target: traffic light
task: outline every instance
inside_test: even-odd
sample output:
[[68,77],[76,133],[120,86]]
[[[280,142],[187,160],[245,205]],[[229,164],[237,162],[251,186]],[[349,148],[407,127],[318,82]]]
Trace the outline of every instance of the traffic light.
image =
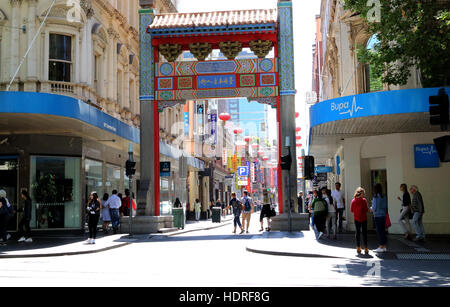
[[305,156],[304,159],[303,167],[304,175],[305,180],[310,180],[314,179],[314,169],[315,165],[314,158],[313,156]]
[[131,160],[127,160],[126,163],[125,168],[126,166],[126,176],[129,177],[135,174],[136,170],[135,168],[136,162],[130,161]]
[[444,88],[441,88],[437,96],[430,96],[429,99],[430,108],[429,106],[430,120],[430,125],[440,125],[442,131],[448,130],[449,120],[449,98],[446,93]]
[[290,153],[289,154],[285,156],[281,156],[281,169],[284,170],[290,170],[292,162],[292,159]]
[[446,136],[440,137],[433,140],[437,150],[441,162],[450,162],[450,134]]

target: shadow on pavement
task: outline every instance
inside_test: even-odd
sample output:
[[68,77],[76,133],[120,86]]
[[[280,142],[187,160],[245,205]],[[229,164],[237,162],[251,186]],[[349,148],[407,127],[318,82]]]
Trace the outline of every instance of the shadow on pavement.
[[424,286],[433,287],[450,285],[450,269],[448,265],[446,270],[441,269],[444,262],[435,261],[431,262],[420,262],[422,263],[403,261],[400,266],[398,261],[367,261],[351,260],[349,263],[336,265],[333,271],[364,279],[362,286],[382,286],[399,287]]

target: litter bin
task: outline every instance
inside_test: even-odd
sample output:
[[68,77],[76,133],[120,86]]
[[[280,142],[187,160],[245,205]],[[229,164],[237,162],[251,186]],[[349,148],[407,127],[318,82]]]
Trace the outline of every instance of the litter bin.
[[213,207],[212,210],[212,222],[215,223],[220,223],[221,221],[221,214],[222,208],[220,207]]
[[183,208],[173,208],[172,210],[172,214],[174,218],[173,220],[174,224],[174,227],[180,229],[184,229],[185,224],[185,220],[184,215]]

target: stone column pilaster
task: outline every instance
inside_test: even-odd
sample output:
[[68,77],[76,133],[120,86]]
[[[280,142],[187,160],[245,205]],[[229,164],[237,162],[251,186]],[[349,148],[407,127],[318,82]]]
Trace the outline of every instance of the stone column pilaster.
[[[19,64],[19,60],[20,54],[19,46],[20,24],[20,7],[23,0],[10,0],[11,10],[11,27],[10,31],[11,35],[10,48],[10,70],[9,79],[11,79],[16,71]],[[12,83],[10,90],[13,91],[18,91],[18,83]],[[15,77],[18,79],[18,76]]]
[[292,1],[288,1],[278,0],[279,43],[278,48],[279,54],[279,69],[280,103],[280,115],[281,147],[280,155],[286,155],[288,152],[286,146],[286,137],[289,136],[290,142],[290,151],[292,158],[292,162],[290,171],[282,170],[282,180],[283,208],[284,212],[288,212],[289,201],[287,181],[289,177],[289,185],[291,204],[292,209],[297,208],[297,178],[295,124],[295,83],[294,60],[293,20],[292,7]]
[[140,45],[139,49],[140,61],[140,75],[139,79],[140,85],[139,95],[140,103],[140,114],[141,118],[140,125],[140,155],[141,159],[140,164],[141,168],[140,173],[140,189],[137,193],[137,200],[138,206],[137,215],[146,215],[155,216],[155,210],[155,168],[156,161],[154,152],[155,138],[154,120],[160,115],[155,113],[154,102],[155,104],[154,79],[154,58],[151,35],[147,33],[147,28],[153,22],[154,14],[153,5],[141,0],[140,2],[142,8],[139,12],[139,25]]
[[[30,51],[27,58],[27,82],[25,85],[25,91],[36,92],[36,82],[38,78],[37,72],[38,64],[37,60],[38,56],[38,41],[35,41],[35,44]],[[37,4],[37,0],[28,0],[28,12],[27,35],[27,41],[29,47],[36,33],[36,22],[37,10],[36,12]]]

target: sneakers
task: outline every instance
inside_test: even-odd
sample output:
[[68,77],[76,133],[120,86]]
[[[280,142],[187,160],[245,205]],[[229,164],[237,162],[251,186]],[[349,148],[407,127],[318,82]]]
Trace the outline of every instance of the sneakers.
[[249,232],[247,229],[246,233],[248,234]]
[[8,240],[12,237],[11,236],[8,232],[7,236],[7,240]]
[[369,249],[366,247],[364,250],[366,255],[369,255]]
[[319,239],[321,239],[322,235],[323,237],[323,232],[320,232],[318,238]]
[[24,241],[27,243],[32,243],[33,242],[32,238],[28,238]]
[[376,253],[382,253],[387,251],[387,249],[386,248],[382,248],[380,247],[375,250],[373,251]]
[[95,244],[95,239],[92,239],[91,244]]
[[262,227],[259,231],[260,231],[260,232],[264,230]]
[[26,238],[25,237],[21,237],[17,242],[20,243],[25,242]]
[[240,233],[241,234],[243,234],[245,231],[243,228]]
[[360,254],[361,254],[361,247],[358,246],[357,249],[357,253]]
[[91,244],[92,240],[90,237],[86,242],[87,244]]

